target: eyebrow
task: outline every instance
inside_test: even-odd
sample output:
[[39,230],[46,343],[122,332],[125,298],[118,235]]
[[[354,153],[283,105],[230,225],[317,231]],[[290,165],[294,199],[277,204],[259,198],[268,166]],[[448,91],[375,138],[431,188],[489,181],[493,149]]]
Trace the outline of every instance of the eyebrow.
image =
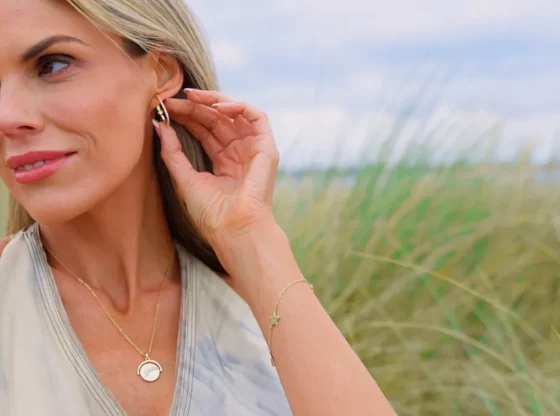
[[87,45],[79,39],[70,36],[64,35],[53,35],[42,40],[32,46],[21,55],[20,60],[21,63],[25,63],[33,59],[39,55],[44,51],[53,45],[57,43],[64,42],[75,42]]

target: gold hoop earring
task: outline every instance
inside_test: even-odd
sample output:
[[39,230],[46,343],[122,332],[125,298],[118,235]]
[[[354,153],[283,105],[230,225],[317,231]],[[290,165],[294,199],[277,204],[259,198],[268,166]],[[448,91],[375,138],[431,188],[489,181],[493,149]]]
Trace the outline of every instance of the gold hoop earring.
[[157,94],[156,96],[160,103],[156,108],[156,112],[159,119],[159,121],[166,123],[168,125],[170,125],[170,119],[169,114],[165,105],[161,98]]

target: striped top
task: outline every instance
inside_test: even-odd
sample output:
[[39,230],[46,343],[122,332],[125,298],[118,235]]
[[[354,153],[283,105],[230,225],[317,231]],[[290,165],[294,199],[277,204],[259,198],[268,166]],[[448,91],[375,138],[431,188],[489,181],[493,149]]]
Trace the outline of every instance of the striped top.
[[[55,416],[100,415],[122,416],[126,414],[111,392],[103,386],[70,324],[39,237],[39,227],[35,224],[15,235],[0,257],[0,416],[51,415]],[[182,301],[177,356],[176,382],[171,415],[213,416],[292,415],[276,371],[270,364],[266,342],[258,325],[247,304],[218,276],[200,261],[178,246],[182,283]]]

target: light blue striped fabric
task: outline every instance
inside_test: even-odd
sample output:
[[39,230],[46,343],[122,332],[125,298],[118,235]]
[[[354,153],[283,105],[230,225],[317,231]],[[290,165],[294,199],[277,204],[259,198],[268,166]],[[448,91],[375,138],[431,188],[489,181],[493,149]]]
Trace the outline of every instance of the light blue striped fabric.
[[[38,226],[34,225],[17,234],[4,251],[0,259],[0,416],[126,415],[114,396],[102,385],[69,323],[39,239]],[[172,415],[213,416],[291,415],[289,406],[275,370],[270,364],[266,342],[248,306],[223,280],[182,248],[178,246],[183,286],[180,334],[177,355],[178,361]]]

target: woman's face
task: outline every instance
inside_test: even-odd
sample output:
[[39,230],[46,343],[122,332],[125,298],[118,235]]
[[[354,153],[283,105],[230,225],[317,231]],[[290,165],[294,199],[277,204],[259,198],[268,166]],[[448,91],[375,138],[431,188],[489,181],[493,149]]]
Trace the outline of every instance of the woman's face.
[[153,61],[150,57],[131,58],[112,42],[119,39],[104,35],[64,1],[56,0],[0,0],[0,127],[0,176],[19,203],[40,223],[52,223],[70,220],[86,212],[114,192],[129,178],[150,166],[148,139],[151,135],[150,111],[154,106],[154,95],[157,83]]

